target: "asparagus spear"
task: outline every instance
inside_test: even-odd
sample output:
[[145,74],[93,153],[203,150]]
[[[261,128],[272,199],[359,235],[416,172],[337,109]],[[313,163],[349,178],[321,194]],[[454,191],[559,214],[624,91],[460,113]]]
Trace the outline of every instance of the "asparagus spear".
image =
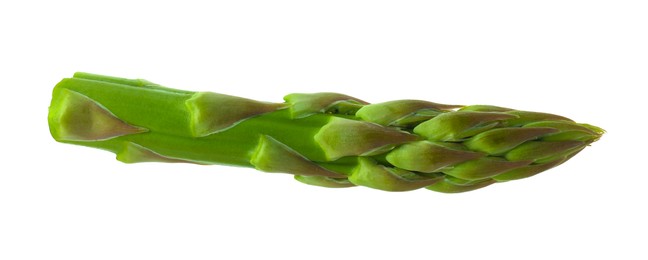
[[294,174],[295,179],[303,183],[327,187],[364,186],[387,191],[405,191],[423,188],[446,193],[466,192],[496,183],[529,177],[561,164],[601,137],[604,132],[601,128],[586,124],[580,124],[558,115],[482,105],[469,106],[447,105],[418,100],[400,100],[374,104],[349,96],[335,93],[288,94],[283,103],[263,102],[222,94],[171,89],[140,79],[126,79],[77,72],[72,78],[63,79],[54,89],[48,118],[51,135],[60,142],[93,147],[115,152],[118,160],[126,163],[151,162],[214,164],[253,167],[262,171]]

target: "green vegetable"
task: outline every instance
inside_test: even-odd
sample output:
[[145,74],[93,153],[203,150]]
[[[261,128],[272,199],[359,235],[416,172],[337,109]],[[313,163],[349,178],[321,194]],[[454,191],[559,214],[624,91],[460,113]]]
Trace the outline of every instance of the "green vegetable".
[[598,127],[576,123],[567,118],[551,114],[523,111],[486,105],[466,106],[446,105],[417,100],[402,100],[371,104],[356,98],[336,93],[292,94],[285,96],[285,103],[269,103],[221,94],[170,89],[144,80],[117,78],[77,72],[73,78],[63,79],[54,89],[48,117],[51,134],[57,141],[109,150],[117,154],[117,159],[125,163],[148,162],[178,162],[253,167],[262,171],[294,174],[297,180],[307,184],[329,187],[349,187],[359,185],[389,191],[406,191],[421,188],[450,193],[469,191],[495,183],[525,178],[561,164],[601,137],[604,131]]

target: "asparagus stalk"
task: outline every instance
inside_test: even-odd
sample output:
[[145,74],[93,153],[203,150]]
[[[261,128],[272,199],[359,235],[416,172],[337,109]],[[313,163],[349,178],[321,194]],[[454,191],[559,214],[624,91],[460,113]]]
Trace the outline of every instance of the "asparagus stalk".
[[63,79],[54,89],[48,120],[51,133],[56,141],[107,150],[116,153],[118,160],[126,163],[153,162],[212,164],[252,167],[262,171],[293,174],[298,181],[308,184],[329,187],[364,186],[387,191],[405,191],[423,188],[446,193],[465,192],[497,183],[529,177],[561,164],[601,137],[604,131],[598,127],[578,123],[558,115],[482,105],[469,106],[447,105],[418,100],[400,100],[374,104],[349,96],[335,93],[289,94],[282,103],[263,102],[211,92],[196,92],[172,89],[142,79],[126,79],[77,72],[72,78]]

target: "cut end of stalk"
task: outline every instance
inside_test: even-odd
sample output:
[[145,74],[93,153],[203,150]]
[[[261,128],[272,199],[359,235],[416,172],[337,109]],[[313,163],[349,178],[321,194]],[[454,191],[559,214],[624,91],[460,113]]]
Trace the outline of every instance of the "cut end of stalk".
[[89,98],[81,94],[71,90],[65,89],[57,89],[51,103],[48,119],[51,133],[56,140],[67,141],[95,141],[106,140],[126,135],[142,133],[147,132],[147,129],[129,124],[121,120],[100,104]]

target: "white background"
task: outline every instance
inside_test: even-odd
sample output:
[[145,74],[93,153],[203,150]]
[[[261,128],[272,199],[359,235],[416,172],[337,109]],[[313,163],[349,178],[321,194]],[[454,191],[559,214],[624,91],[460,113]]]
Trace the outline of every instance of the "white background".
[[[648,9],[644,1],[328,1],[214,1],[207,3],[188,1],[163,2],[113,1],[3,1],[0,5],[1,168],[0,179],[0,259],[409,259],[646,259],[647,224],[646,113],[645,96],[639,91],[648,85]],[[210,91],[276,102],[289,92],[342,92],[372,102],[413,98],[445,103],[488,104],[555,113],[605,128],[607,135],[564,165],[534,177],[462,194],[450,195],[421,190],[404,193],[390,193],[365,188],[327,189],[300,184],[287,175],[263,173],[243,168],[154,163],[127,165],[116,161],[113,154],[98,150],[57,143],[49,136],[46,120],[52,86],[77,71],[144,79],[175,88]]]

